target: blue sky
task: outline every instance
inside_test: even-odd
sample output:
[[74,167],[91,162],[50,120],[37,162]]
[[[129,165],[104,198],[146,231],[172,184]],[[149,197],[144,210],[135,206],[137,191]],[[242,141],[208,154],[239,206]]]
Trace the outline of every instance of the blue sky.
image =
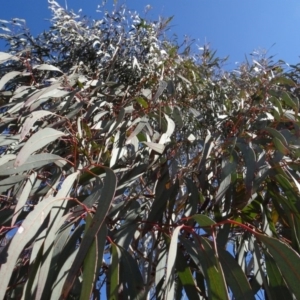
[[[127,6],[143,15],[145,6],[149,4],[154,8],[147,15],[152,19],[156,19],[160,15],[165,17],[174,16],[170,32],[178,35],[179,39],[183,39],[185,34],[196,40],[195,44],[200,46],[208,42],[211,48],[217,50],[218,56],[223,57],[229,55],[229,66],[234,67],[235,62],[243,62],[246,55],[257,49],[268,49],[268,55],[274,55],[275,60],[282,59],[291,64],[299,63],[300,47],[299,31],[300,27],[300,0],[175,0],[124,0]],[[27,19],[27,26],[36,34],[47,28],[50,23],[45,20],[50,18],[47,0],[0,0],[1,6],[0,19],[9,19],[15,17]],[[96,9],[101,0],[67,0],[68,7],[78,11],[81,7],[86,15],[96,18]],[[57,0],[57,2],[64,5],[65,0]],[[109,4],[114,0],[107,0]]]

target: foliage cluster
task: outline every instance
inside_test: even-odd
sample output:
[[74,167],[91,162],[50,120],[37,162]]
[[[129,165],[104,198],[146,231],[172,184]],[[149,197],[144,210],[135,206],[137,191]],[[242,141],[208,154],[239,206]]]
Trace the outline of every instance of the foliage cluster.
[[274,63],[270,57],[258,56],[231,72],[222,71],[223,62],[206,46],[197,53],[189,53],[189,45],[179,45],[164,35],[172,18],[149,21],[121,6],[110,13],[104,11],[99,20],[92,20],[62,8],[54,0],[48,0],[53,16],[51,29],[34,38],[26,28],[24,20],[1,21],[1,36],[8,44],[8,51],[0,53],[0,275],[0,299],[91,299],[99,299],[100,293],[111,299],[181,299],[184,294],[190,299],[253,299],[261,292],[269,299],[300,299],[300,182],[300,143],[299,90],[298,86],[299,66],[292,66],[287,70],[283,62]]

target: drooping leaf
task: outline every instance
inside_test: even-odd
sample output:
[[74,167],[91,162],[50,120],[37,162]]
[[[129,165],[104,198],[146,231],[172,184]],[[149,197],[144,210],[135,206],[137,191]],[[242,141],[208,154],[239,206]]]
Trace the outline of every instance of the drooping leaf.
[[178,235],[183,226],[177,226],[173,232],[172,236],[168,253],[167,267],[166,280],[167,287],[166,292],[166,298],[170,299],[174,299],[175,287],[175,264],[177,253]]
[[[80,297],[81,300],[89,299],[91,296],[94,285],[95,279],[97,275],[97,270],[98,258],[98,252],[97,245],[98,247],[97,238],[96,236],[95,239],[93,243],[92,243],[84,260],[83,267],[83,282]],[[86,226],[89,227],[92,221],[92,216],[89,214],[87,214],[86,222]]]
[[118,298],[118,291],[120,282],[119,275],[120,277],[119,270],[119,253],[117,245],[113,244],[111,246],[111,262],[109,272],[109,293],[108,298],[110,299],[117,300]]
[[[252,191],[254,178],[256,169],[256,156],[252,146],[250,144],[244,143],[237,143],[237,146],[241,149],[245,161],[246,173],[245,179],[246,191],[248,195],[249,196]],[[245,201],[247,200],[246,198]]]
[[20,141],[22,141],[29,132],[32,127],[36,121],[48,115],[53,115],[53,113],[49,111],[42,110],[40,111],[36,111],[31,113],[31,117],[29,117],[25,120],[20,136]]
[[257,238],[264,243],[279,269],[288,287],[296,297],[296,298],[300,298],[299,284],[300,280],[300,255],[288,246],[279,240],[274,238],[259,234],[257,234]]
[[15,56],[5,52],[0,52],[0,62],[2,63],[8,60],[16,60],[19,59]]
[[144,291],[144,281],[139,268],[137,262],[126,250],[121,247],[118,247],[119,252],[120,266],[121,270],[121,274],[120,274],[122,279],[123,287],[127,287],[124,289],[127,290],[127,294],[128,294],[130,299],[138,299],[143,295]]
[[[60,203],[57,203],[51,210],[49,218],[49,223],[47,232],[47,236],[44,243],[43,255],[43,259],[40,270],[37,287],[36,295],[36,299],[43,299],[50,291],[50,287],[49,278],[52,274],[51,270],[50,270],[52,254],[54,250],[54,240],[60,224],[60,221],[65,211],[68,202],[65,198],[69,196],[74,183],[78,176],[79,172],[74,172],[67,177],[63,182],[61,188],[56,195],[56,199],[60,201]],[[47,279],[48,281],[49,284],[47,284]]]
[[42,246],[44,241],[46,237],[46,233],[47,229],[45,228],[41,233],[35,240],[30,259],[30,263],[32,267],[31,266],[29,277],[24,287],[24,291],[22,300],[24,299],[28,299],[32,298],[35,294],[37,286],[38,279],[38,275],[40,270],[40,266],[42,261]]
[[156,294],[157,297],[160,298],[164,297],[165,293],[166,285],[165,277],[166,273],[166,271],[165,267],[167,263],[167,249],[165,248],[161,249],[160,248],[160,252],[158,256],[158,262],[156,268],[155,278]]
[[167,86],[167,82],[163,81],[160,81],[159,84],[157,91],[154,96],[152,100],[154,102],[156,102],[160,96],[161,96],[163,92],[166,88]]
[[173,120],[167,115],[165,113],[165,117],[167,121],[167,128],[166,135],[169,137],[171,137],[175,129],[175,124]]
[[206,238],[200,238],[196,239],[198,248],[197,250],[201,263],[202,268],[207,281],[208,287],[208,294],[209,298],[214,299],[229,299],[228,291],[227,291],[225,283],[225,277],[219,261],[218,260],[210,243]]
[[143,119],[142,117],[138,124],[135,128],[131,133],[127,139],[126,142],[127,143],[134,137],[139,133],[141,132],[144,127],[145,127],[148,122],[149,121],[147,117],[143,117]]
[[287,92],[283,91],[281,97],[282,99],[285,103],[287,105],[293,109],[297,112],[299,111],[299,100],[297,98],[293,99],[290,96]]
[[50,92],[56,89],[61,86],[61,83],[54,83],[48,87],[43,88],[40,90],[38,90],[31,94],[24,104],[26,107],[31,105],[34,102],[41,97],[42,97],[49,92]]
[[35,172],[31,174],[26,183],[23,189],[21,194],[17,196],[17,204],[15,208],[15,212],[12,219],[12,226],[16,225],[16,221],[21,213],[23,208],[27,201],[29,197],[30,192],[33,186],[35,180],[37,176],[37,172],[36,174]]
[[15,160],[11,160],[0,167],[1,173],[1,174],[5,176],[8,175],[19,174],[24,172],[27,171],[39,168],[48,164],[55,162],[65,163],[65,161],[59,156],[54,154],[46,153],[40,153],[42,154],[31,155],[21,166],[17,167],[15,167]]
[[17,176],[12,176],[0,181],[0,193],[4,192],[5,191],[13,186],[14,186],[21,181],[27,177],[23,175],[15,175]]
[[10,72],[4,75],[0,80],[0,90],[2,90],[9,81],[17,76],[21,74],[21,72],[17,71],[13,71],[11,72]]
[[52,293],[51,294],[51,298],[56,299],[60,299],[64,283],[65,283],[68,272],[73,264],[75,258],[79,250],[78,248],[66,258],[60,270],[56,280],[53,285]]
[[[3,298],[8,284],[10,279],[9,273],[11,275],[14,268],[15,268],[15,264],[20,254],[28,242],[38,233],[42,226],[47,216],[52,208],[58,200],[54,197],[49,197],[38,204],[32,212],[31,211],[18,229],[17,234],[13,238],[10,244],[8,249],[9,261],[1,266],[0,272],[1,278],[4,278],[0,282],[0,298]],[[13,176],[12,178],[18,176]]]
[[226,281],[228,284],[232,292],[235,299],[245,299],[254,300],[255,298],[253,291],[251,289],[249,282],[241,268],[237,262],[234,258],[229,252],[221,248],[218,248],[218,252],[220,260]]
[[41,130],[40,130],[31,136],[20,151],[17,156],[14,165],[14,167],[18,167],[25,163],[29,156],[34,152],[41,149],[42,148],[48,144],[65,135],[63,132],[50,128],[46,128]]
[[[114,196],[116,187],[116,176],[112,170],[108,168],[105,168],[106,176],[104,180],[104,186],[102,190],[100,195],[98,208],[95,214],[92,222],[89,228],[87,228],[74,262],[72,266],[67,275],[64,285],[62,293],[63,297],[67,297],[74,281],[77,273],[97,233],[100,229],[104,223],[107,213],[111,205],[111,202]],[[98,195],[94,195],[97,197]]]
[[283,299],[283,298],[288,300],[293,299],[293,298],[280,272],[276,263],[276,262],[270,254],[266,251],[264,254],[266,264],[269,287],[269,290],[272,297],[272,299]]
[[200,299],[199,291],[197,289],[195,285],[195,281],[192,274],[190,267],[188,265],[184,256],[180,250],[177,250],[176,264],[176,269],[180,282],[181,280],[182,287],[183,287],[188,298],[189,299]]
[[55,71],[62,73],[62,71],[58,68],[52,65],[44,64],[40,64],[42,65],[35,66],[34,69],[40,70]]

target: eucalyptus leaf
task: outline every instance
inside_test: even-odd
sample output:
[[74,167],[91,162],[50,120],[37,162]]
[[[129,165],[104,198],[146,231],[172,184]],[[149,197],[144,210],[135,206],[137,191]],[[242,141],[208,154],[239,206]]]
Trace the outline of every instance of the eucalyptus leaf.
[[54,141],[60,137],[64,136],[66,135],[62,132],[51,128],[47,128],[40,130],[31,136],[29,139],[22,148],[18,154],[15,161],[14,166],[15,167],[19,167],[24,164],[32,153],[38,150],[39,150],[48,144]]

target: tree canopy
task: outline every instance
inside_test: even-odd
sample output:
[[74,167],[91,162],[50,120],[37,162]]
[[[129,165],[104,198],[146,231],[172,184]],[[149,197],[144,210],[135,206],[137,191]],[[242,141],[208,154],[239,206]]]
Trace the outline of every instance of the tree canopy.
[[93,20],[63,8],[53,0],[48,0],[52,15],[50,29],[35,37],[31,35],[22,19],[2,20],[0,38],[7,42],[7,51],[0,54],[0,299],[147,299],[247,299],[254,299],[258,295],[267,299],[300,299],[300,164],[299,65],[288,66],[282,61],[276,62],[262,54],[240,65],[235,71],[223,70],[223,60],[206,45],[195,53],[186,42],[181,45],[166,36],[172,18],[147,20],[121,6],[116,6],[110,13],[104,9],[100,19]]

